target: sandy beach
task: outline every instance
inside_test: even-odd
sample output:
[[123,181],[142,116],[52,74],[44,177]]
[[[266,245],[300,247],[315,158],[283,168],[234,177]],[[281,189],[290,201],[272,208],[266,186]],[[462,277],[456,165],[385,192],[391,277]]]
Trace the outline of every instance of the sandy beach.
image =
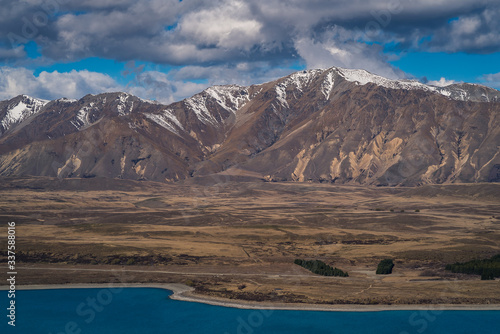
[[[174,293],[169,297],[174,300],[202,303],[211,305],[244,309],[262,309],[285,310],[314,311],[358,312],[370,312],[412,310],[459,310],[466,311],[475,310],[479,311],[496,310],[500,310],[500,304],[486,304],[482,305],[464,304],[457,304],[395,305],[329,305],[307,304],[293,304],[262,302],[241,301],[229,300],[220,298],[197,295],[193,293],[194,289],[184,284],[178,283],[152,284],[144,284],[140,283],[134,284],[90,284],[64,284],[42,285],[30,285],[18,286],[17,290],[69,289],[96,288],[157,288],[169,290]],[[0,290],[8,290],[7,286],[0,286]]]

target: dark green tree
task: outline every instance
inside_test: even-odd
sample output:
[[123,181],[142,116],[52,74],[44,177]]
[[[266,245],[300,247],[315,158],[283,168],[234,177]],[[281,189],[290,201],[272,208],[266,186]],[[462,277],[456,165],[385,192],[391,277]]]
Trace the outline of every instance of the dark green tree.
[[393,260],[391,259],[385,259],[379,262],[376,272],[376,274],[384,275],[391,274],[394,266]]

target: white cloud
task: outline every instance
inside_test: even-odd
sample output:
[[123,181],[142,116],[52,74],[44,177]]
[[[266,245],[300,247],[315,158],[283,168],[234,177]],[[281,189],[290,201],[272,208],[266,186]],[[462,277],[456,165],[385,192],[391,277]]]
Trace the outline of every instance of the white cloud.
[[215,85],[236,84],[246,86],[268,82],[287,75],[294,71],[286,67],[288,63],[282,63],[283,67],[272,67],[266,62],[241,62],[233,66],[225,65],[211,66],[207,67],[201,66],[186,66],[170,72],[172,79],[176,81],[183,81],[207,79],[207,85]]
[[487,53],[498,52],[500,49],[500,21],[497,19],[500,14],[500,7],[498,5],[487,7],[481,11],[464,14],[457,19],[435,31],[433,38],[428,42],[431,51],[461,52],[480,53]]
[[446,78],[442,77],[441,78],[439,81],[428,81],[427,84],[439,87],[445,87],[452,84],[456,83],[456,81],[452,80],[447,80]]
[[300,38],[295,41],[295,46],[301,58],[305,60],[308,68],[328,68],[334,66],[346,68],[364,69],[375,74],[390,78],[401,78],[405,76],[403,72],[390,65],[387,60],[387,55],[384,55],[380,46],[376,45],[369,45],[358,41],[360,32],[352,32],[340,27],[335,27],[315,40],[307,37]]
[[244,1],[230,1],[225,1],[217,6],[195,12],[189,13],[183,17],[179,23],[177,31],[183,37],[199,45],[214,45],[221,48],[237,48],[247,50],[266,37],[261,34],[262,23],[252,17],[249,7]]
[[26,53],[23,46],[17,46],[19,47],[11,48],[0,48],[0,59],[19,59],[26,56]]
[[281,68],[271,67],[265,62],[253,62],[249,63],[244,62],[231,66],[227,65],[205,66],[185,66],[178,69],[171,70],[167,73],[156,71],[137,71],[133,69],[127,70],[135,73],[134,79],[130,83],[125,89],[129,93],[142,97],[156,100],[163,103],[171,103],[193,95],[213,85],[220,85],[235,84],[246,86],[271,81],[289,74],[294,71],[285,67]]
[[150,71],[134,73],[134,77],[127,86],[122,86],[106,74],[84,70],[61,73],[56,71],[52,72],[42,72],[36,77],[32,70],[24,68],[0,67],[0,100],[6,100],[19,95],[24,94],[38,98],[51,100],[63,97],[78,99],[89,93],[95,94],[120,91],[128,92],[142,98],[156,100],[163,103],[170,103],[195,94],[207,88],[208,84],[201,84],[172,79],[165,73]]
[[460,18],[456,21],[452,22],[452,28],[456,34],[472,34],[476,32],[480,27],[481,23],[481,20],[477,17],[466,17],[464,18]]
[[487,85],[493,87],[497,89],[500,89],[500,73],[497,73],[493,74],[488,74],[484,75],[481,81],[485,83]]
[[152,70],[145,71],[143,65],[136,66],[134,62],[128,62],[123,73],[129,80],[128,84],[122,85],[106,74],[84,70],[67,72],[41,72],[38,76],[34,75],[33,70],[21,67],[0,67],[0,100],[5,100],[21,94],[50,100],[64,97],[78,99],[87,94],[97,94],[107,92],[123,91],[145,99],[155,100],[166,104],[181,100],[200,92],[210,86],[230,84],[249,85],[271,81],[289,74],[293,71],[285,67],[281,68],[270,67],[266,62],[256,63],[240,63],[235,66],[222,65],[206,67],[198,66],[186,66],[166,73]]
[[167,74],[156,71],[146,71],[141,73],[137,73],[134,80],[123,90],[140,97],[158,101],[165,104],[171,103],[193,95],[208,87],[208,84],[201,84],[192,82],[176,81],[171,80]]
[[[389,64],[392,55],[383,52],[384,45],[422,51],[460,51],[486,53],[500,51],[500,7],[497,0],[424,0],[379,2],[364,0],[251,0],[180,1],[176,0],[99,0],[61,1],[56,16],[54,12],[45,26],[38,27],[34,40],[43,56],[36,59],[27,58],[23,47],[8,49],[9,41],[5,38],[10,31],[22,36],[24,17],[30,20],[41,9],[40,0],[11,2],[0,0],[3,10],[0,14],[0,59],[17,68],[4,68],[0,70],[0,99],[23,93],[45,98],[71,97],[78,98],[88,93],[98,93],[113,90],[128,91],[141,97],[167,102],[175,101],[191,95],[211,85],[234,83],[244,85],[266,82],[288,74],[299,64],[305,64],[309,68],[324,68],[335,66],[350,68],[362,68],[374,73],[391,78],[405,77],[404,73]],[[22,67],[36,68],[36,62],[73,61],[88,57],[98,57],[120,61],[134,60],[181,66],[167,73],[139,70],[129,74],[132,78],[129,84],[121,84],[105,74],[87,71],[47,72],[34,76],[32,71]],[[381,28],[374,37],[367,33],[367,25],[370,21]],[[498,86],[499,79],[492,73],[483,79]],[[433,83],[443,85],[452,82],[443,78]],[[400,3],[400,8],[391,11],[394,3]]]
[[[170,0],[83,0],[79,1],[59,1],[55,13],[51,11],[47,24],[37,28],[34,39],[42,48],[43,55],[54,60],[73,60],[88,57],[103,57],[122,61],[139,60],[180,65],[201,65],[242,61],[252,59],[256,61],[283,59],[291,60],[297,53],[293,45],[296,40],[305,37],[309,38],[330,31],[332,27],[341,26],[353,33],[365,29],[369,23],[380,26],[382,32],[373,38],[377,42],[383,44],[397,39],[407,47],[424,49],[430,47],[446,51],[467,51],[471,50],[492,52],[500,50],[499,4],[497,0],[415,0],[411,1],[327,0],[302,1],[298,0],[215,0],[211,1],[193,0],[188,1]],[[0,0],[0,33],[0,45],[9,45],[8,32],[22,36],[26,27],[25,19],[32,20],[34,14],[43,14],[44,1],[16,1]],[[435,36],[430,43],[424,44],[417,42],[428,36]],[[0,59],[12,56],[0,53]],[[339,43],[343,40],[337,40],[337,48],[342,49]],[[450,24],[449,19],[458,18]],[[46,0],[46,4],[56,1]]]
[[36,77],[30,69],[22,68],[0,67],[0,99],[7,99],[21,94],[25,94],[36,97],[48,99],[53,99],[62,97],[73,98],[79,98],[89,93],[97,93],[120,90],[120,88],[114,79],[105,74],[87,71],[87,70],[62,73],[56,71],[52,72],[42,72]]

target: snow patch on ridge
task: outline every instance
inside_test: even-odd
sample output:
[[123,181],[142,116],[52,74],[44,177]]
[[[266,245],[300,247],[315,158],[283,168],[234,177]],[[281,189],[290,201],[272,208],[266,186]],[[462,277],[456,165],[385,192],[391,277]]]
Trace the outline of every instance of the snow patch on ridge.
[[275,90],[277,96],[276,98],[279,102],[282,107],[290,108],[287,101],[287,95],[286,91],[289,86],[295,87],[298,91],[302,93],[305,88],[320,74],[324,72],[324,70],[319,70],[306,70],[294,73],[288,76],[282,81],[276,85]]
[[126,103],[130,95],[126,93],[120,93],[117,99],[119,100],[119,102],[117,106],[117,108],[119,116],[124,116],[132,111],[132,109],[133,103],[128,113],[124,110],[126,110]]
[[361,85],[365,85],[369,83],[373,83],[379,86],[392,89],[404,89],[408,90],[419,89],[427,91],[438,92],[437,87],[429,86],[415,80],[393,80],[382,77],[368,72],[369,71],[361,70],[346,69],[336,68],[337,72],[347,81],[354,82]]
[[1,124],[5,132],[14,124],[20,123],[27,118],[37,113],[50,101],[32,98],[26,95],[22,95],[22,100],[15,104],[8,106],[8,109],[3,119],[1,120]]
[[277,96],[276,98],[283,107],[289,108],[288,102],[286,100],[287,95],[286,93],[286,89],[287,87],[285,83],[281,83],[275,86],[277,87],[275,89]]
[[144,114],[145,116],[164,128],[178,135],[180,135],[178,129],[178,128],[184,131],[184,129],[182,125],[175,115],[174,115],[172,110],[168,109],[165,109],[162,114],[156,114],[146,113]]
[[239,109],[245,105],[249,100],[249,95],[247,89],[239,86],[233,85],[235,86],[217,86],[208,88],[205,92],[213,98],[214,98],[219,105],[225,109],[234,113]]
[[60,98],[60,99],[55,100],[55,102],[68,103],[73,103],[78,101],[75,99]]
[[136,96],[136,98],[140,100],[141,102],[155,105],[161,104],[161,103],[155,100],[150,100],[141,98]]
[[[456,84],[452,84],[447,86],[441,87],[425,84],[415,80],[391,80],[368,72],[364,70],[346,69],[333,67],[329,71],[335,71],[346,80],[361,85],[365,85],[369,83],[373,83],[379,86],[392,89],[419,90],[440,94],[452,100],[465,101],[478,101],[477,97],[473,96],[475,92],[462,88]],[[481,95],[481,101],[488,102],[492,99],[497,99],[500,94],[495,96],[494,93],[491,98],[484,94]],[[471,86],[477,86],[485,88],[490,88],[475,84],[467,84]]]
[[184,100],[184,102],[196,115],[199,120],[203,123],[209,123],[216,124],[217,121],[207,108],[207,102],[211,100],[215,101],[218,105],[229,112],[234,113],[245,105],[249,100],[248,88],[235,85],[229,85],[227,86],[215,86],[208,88],[203,92],[192,97]]
[[306,88],[309,83],[314,79],[315,79],[317,75],[322,73],[325,71],[321,70],[309,70],[305,71],[302,71],[294,73],[286,78],[288,79],[286,80],[285,81],[286,85],[293,84],[298,90],[302,92],[303,88]]
[[327,73],[325,79],[322,84],[321,86],[321,90],[326,99],[328,100],[330,97],[331,92],[333,89],[335,82],[333,75],[333,74],[331,71]]
[[210,113],[206,105],[206,97],[199,94],[185,100],[186,105],[194,112],[199,120],[203,123],[216,123],[216,119]]
[[89,115],[91,110],[94,106],[94,102],[92,102],[88,104],[90,105],[84,107],[77,112],[76,119],[72,120],[71,123],[74,126],[79,130],[80,130],[87,127],[91,125],[91,123],[89,119]]

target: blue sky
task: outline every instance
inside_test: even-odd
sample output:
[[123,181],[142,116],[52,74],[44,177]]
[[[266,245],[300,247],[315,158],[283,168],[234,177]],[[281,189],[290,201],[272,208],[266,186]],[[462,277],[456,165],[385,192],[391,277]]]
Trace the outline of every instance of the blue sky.
[[398,0],[380,1],[358,0],[251,0],[178,1],[174,0],[30,0],[20,1],[0,0],[0,99],[4,100],[23,93],[48,100],[62,97],[79,98],[87,94],[114,91],[126,91],[141,97],[168,103],[190,96],[213,84],[234,84],[247,85],[269,81],[301,69],[338,67],[359,68],[390,78],[417,79],[430,84],[443,85],[464,81],[482,84],[500,89],[500,2],[490,0]]

